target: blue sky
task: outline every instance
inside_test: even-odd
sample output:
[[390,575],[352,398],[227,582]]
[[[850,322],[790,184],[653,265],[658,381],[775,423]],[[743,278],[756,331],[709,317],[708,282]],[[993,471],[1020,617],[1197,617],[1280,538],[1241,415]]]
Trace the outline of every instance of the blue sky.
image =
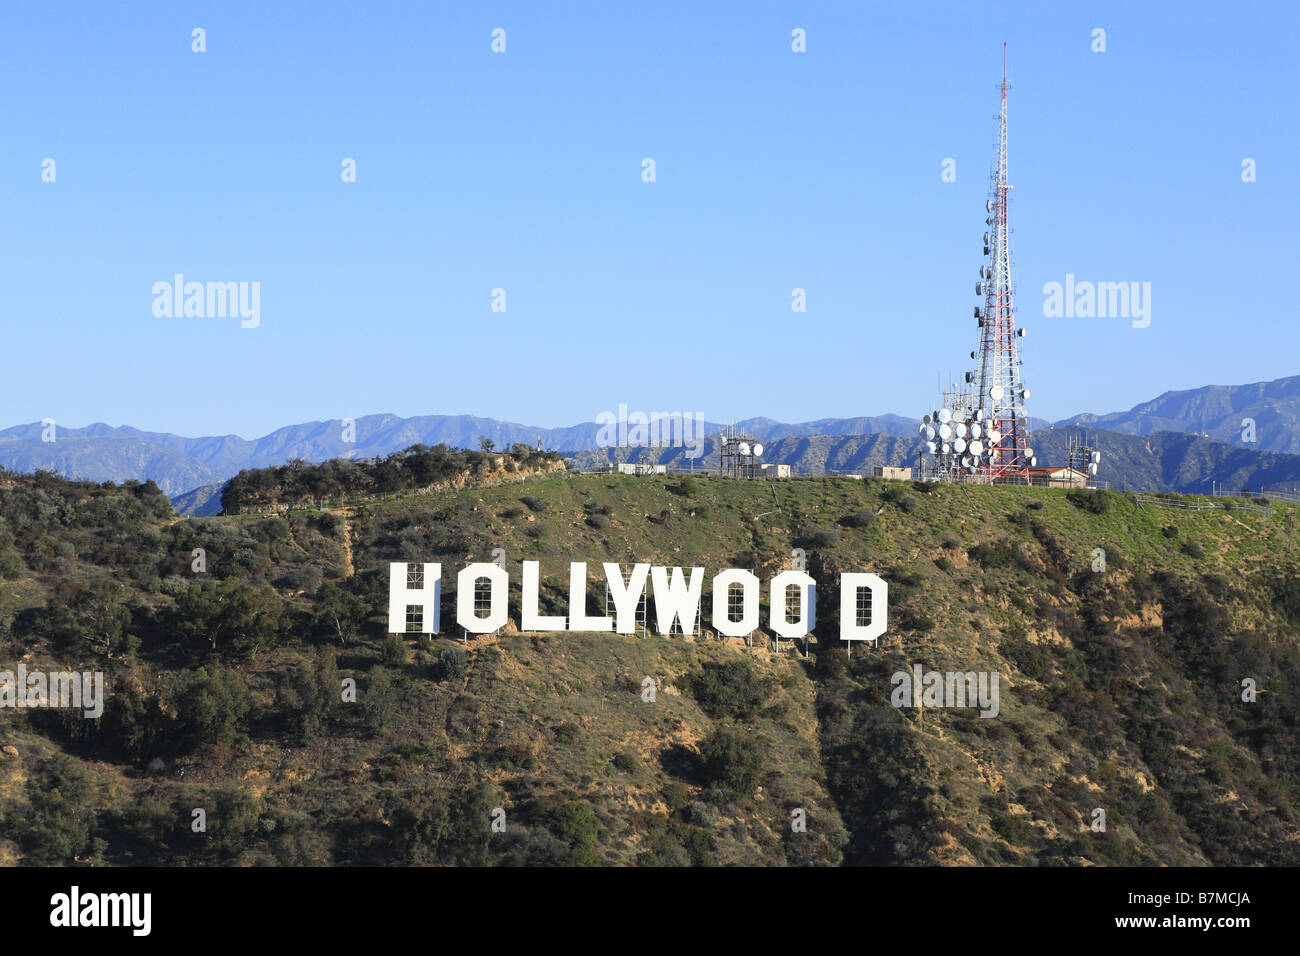
[[[14,0],[0,7],[0,197],[4,359],[0,427],[49,417],[70,428],[98,421],[187,434],[259,435],[285,423],[371,414],[477,414],[549,427],[593,420],[605,408],[700,411],[710,420],[924,413],[942,375],[954,380],[968,365],[1003,43],[1009,43],[1013,258],[1032,416],[1119,410],[1168,390],[1300,375],[1294,284],[1300,259],[1300,73],[1295,5],[1012,3],[821,4],[37,3]],[[1151,282],[1151,326],[1137,330],[1124,318],[1044,318],[1042,285],[1070,273],[1081,280]],[[237,319],[154,317],[152,286],[180,271],[188,280],[260,282],[260,327],[244,330]],[[807,313],[790,311],[794,287],[806,289]],[[790,51],[793,28],[806,30],[807,53]],[[506,29],[506,53],[490,51],[492,29]],[[340,181],[343,158],[356,159],[357,182]],[[506,289],[506,313],[491,312],[492,289]],[[657,182],[641,182],[642,158],[655,159]],[[1243,158],[1257,161],[1257,182],[1242,183]],[[206,53],[191,52],[193,28],[206,30]],[[943,159],[956,160],[957,182],[941,182]],[[1095,27],[1106,29],[1106,53],[1091,51]],[[41,182],[44,158],[56,160],[56,182]]]

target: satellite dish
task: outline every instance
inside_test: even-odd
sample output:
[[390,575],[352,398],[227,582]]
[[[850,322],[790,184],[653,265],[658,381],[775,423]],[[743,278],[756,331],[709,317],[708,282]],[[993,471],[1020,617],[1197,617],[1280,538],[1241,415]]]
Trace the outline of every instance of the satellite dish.
[[1018,337],[1026,337],[1026,329],[1022,327],[1018,329],[1016,333]]
[[976,359],[977,355],[976,351],[972,350],[970,353],[970,358],[972,359]]
[[972,466],[974,462],[974,458],[968,455],[969,456],[962,456],[961,463],[963,467],[968,467]]
[[750,454],[750,448],[747,442],[740,442],[738,449],[740,456],[746,456]]
[[976,287],[975,293],[978,297],[984,295],[984,282],[977,282]]
[[990,199],[986,201],[986,211],[990,213],[993,211],[993,201],[994,200]]
[[1096,475],[1098,471],[1098,464],[1094,462],[1088,465],[1088,471],[1090,475]]
[[995,401],[999,400],[1003,397],[1004,389],[1002,385],[995,385],[990,387],[989,392],[990,397]]
[[1099,463],[1100,459],[1100,452],[1094,451],[1091,456],[1091,461],[1094,463]]
[[971,465],[968,469],[969,474],[975,474],[977,471],[977,466]]
[[926,453],[932,455],[936,453],[937,449],[936,444],[932,441],[925,443],[925,449]]
[[967,432],[967,426],[961,422],[957,422],[952,425],[954,435],[958,438],[964,438]]
[[927,440],[933,440],[936,436],[936,430],[931,426],[925,426],[924,433]]
[[942,444],[942,453],[946,455],[951,452],[951,446],[947,443]]
[[983,430],[980,424],[974,422],[970,427],[970,434],[972,438],[977,439],[982,435]]
[[931,415],[925,414],[922,418],[922,423],[927,425],[931,423],[932,419]]
[[939,411],[938,419],[940,423],[946,424],[952,420],[952,412],[949,408],[944,408]]
[[947,424],[941,424],[938,430],[939,437],[943,440],[946,441],[953,437],[953,432],[951,426]]
[[1024,456],[1028,458],[1033,458],[1034,452],[1032,448],[1026,448],[1024,451]]
[[991,269],[986,265],[982,266],[980,272],[981,278],[987,280],[991,278]]
[[764,446],[760,443],[756,443],[753,448],[753,454],[757,457],[761,457],[763,453],[763,448]]
[[958,437],[953,441],[952,445],[955,452],[959,454],[963,453],[966,449],[967,445],[966,441],[962,438]]
[[990,233],[986,231],[983,235],[983,245],[990,245]]
[[1002,435],[1000,431],[996,429],[990,429],[988,432],[988,439],[991,445],[996,445],[1000,442]]
[[972,454],[977,456],[983,453],[983,443],[977,439],[972,441],[968,444],[968,448]]
[[1035,466],[1037,465],[1037,461],[1036,457],[1030,457],[1029,462],[1031,467]]
[[1021,396],[1022,400],[1028,400],[1031,394],[1030,390],[1024,388],[1021,392]]

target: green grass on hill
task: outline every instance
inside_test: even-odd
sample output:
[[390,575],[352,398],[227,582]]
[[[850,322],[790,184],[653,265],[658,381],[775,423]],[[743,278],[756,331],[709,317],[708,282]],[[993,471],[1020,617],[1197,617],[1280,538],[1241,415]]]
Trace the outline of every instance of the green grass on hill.
[[[156,489],[20,478],[0,488],[0,670],[15,663],[103,670],[112,693],[98,722],[45,711],[1,711],[0,790],[0,861],[128,863],[795,864],[1239,864],[1300,862],[1294,731],[1300,716],[1300,551],[1290,505],[1193,512],[1144,506],[1116,493],[820,479],[781,481],[559,474],[539,480],[364,502],[349,509],[177,521]],[[521,560],[542,563],[542,612],[567,613],[569,561],[588,562],[590,611],[604,612],[601,561],[753,569],[764,579],[787,566],[800,547],[819,586],[818,625],[807,660],[792,642],[684,637],[517,633]],[[389,561],[442,561],[444,634],[432,640],[384,635]],[[892,673],[912,668],[999,674],[1000,715],[984,720],[969,709],[892,707]],[[510,627],[463,643],[454,624],[456,571],[503,548],[511,578]],[[838,574],[875,570],[890,582],[890,630],[878,648],[846,653],[838,637]],[[207,808],[208,832],[191,831],[192,808]],[[339,699],[344,680],[356,681],[356,702]],[[207,570],[194,573],[194,549],[203,549]],[[1241,700],[1246,679],[1259,691],[1253,703]]]

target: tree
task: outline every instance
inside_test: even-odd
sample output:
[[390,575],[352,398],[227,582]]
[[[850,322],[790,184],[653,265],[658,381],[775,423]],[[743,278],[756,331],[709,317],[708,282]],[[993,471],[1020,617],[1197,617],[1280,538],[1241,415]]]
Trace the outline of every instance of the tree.
[[250,657],[275,641],[282,619],[283,607],[279,597],[264,584],[253,586],[234,578],[218,582],[206,582],[177,596],[176,605],[168,618],[173,633],[186,645],[206,645],[212,653],[232,653]]
[[479,441],[479,447],[482,452],[492,452],[495,446],[492,440],[484,436],[480,436]]
[[27,795],[31,808],[17,833],[27,855],[33,862],[71,864],[84,852],[89,843],[94,822],[95,781],[70,758],[57,752],[38,766],[27,780]]
[[177,701],[178,718],[182,726],[186,744],[191,749],[204,742],[227,742],[244,731],[251,706],[251,697],[248,687],[237,672],[221,667],[210,673],[201,667],[193,676]]
[[357,637],[371,609],[360,596],[332,581],[324,584],[317,593],[319,607],[317,618],[318,626],[336,636],[339,642],[345,644]]
[[113,581],[98,580],[79,592],[72,602],[74,610],[90,630],[89,640],[94,648],[109,656],[122,642],[125,631],[131,620],[130,612],[123,602],[125,593],[121,585]]
[[310,658],[298,667],[289,681],[280,687],[277,697],[280,710],[295,720],[304,741],[310,741],[329,730],[340,709],[342,686],[335,653],[332,648],[322,647],[317,649],[314,660]]
[[365,682],[361,688],[360,699],[362,710],[371,727],[376,730],[382,728],[399,709],[401,701],[401,688],[394,673],[384,667],[377,665],[370,669]]
[[577,801],[570,801],[562,806],[557,814],[556,825],[557,835],[570,847],[564,863],[571,866],[593,866],[598,864],[599,860],[595,853],[599,832],[598,820],[591,808],[585,804]]

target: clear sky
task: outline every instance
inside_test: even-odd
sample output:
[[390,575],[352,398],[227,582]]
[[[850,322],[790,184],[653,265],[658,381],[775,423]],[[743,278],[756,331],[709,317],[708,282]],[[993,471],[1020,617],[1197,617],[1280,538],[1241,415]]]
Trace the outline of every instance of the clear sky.
[[[403,415],[471,413],[549,427],[593,420],[602,409],[702,411],[710,421],[764,415],[785,421],[930,410],[941,372],[954,379],[968,364],[1004,40],[1009,44],[1013,255],[1031,416],[1120,410],[1169,390],[1300,374],[1295,282],[1300,275],[1300,8],[1291,3],[431,3],[69,3],[9,0],[0,7],[0,257],[3,291],[0,427],[49,417],[70,428],[98,421],[187,434],[259,435],[285,423],[387,412]],[[1080,280],[1151,282],[1151,325],[1139,330],[1123,318],[1044,318],[1042,286],[1070,273]],[[244,330],[237,318],[155,318],[153,286],[178,272],[188,280],[260,282],[260,326]],[[793,288],[806,289],[807,313],[791,312]],[[206,30],[206,53],[191,52],[193,28]],[[492,29],[505,29],[506,53],[492,53]],[[806,54],[791,51],[793,29],[806,30]],[[341,182],[343,159],[356,160],[356,183]],[[494,288],[506,289],[506,312],[491,312]],[[643,158],[655,159],[656,182],[642,182]],[[1241,181],[1246,157],[1256,160],[1257,182]],[[55,183],[42,182],[43,159],[55,159]],[[1105,29],[1105,53],[1092,52],[1094,28]],[[947,158],[955,159],[956,183],[940,179]]]

